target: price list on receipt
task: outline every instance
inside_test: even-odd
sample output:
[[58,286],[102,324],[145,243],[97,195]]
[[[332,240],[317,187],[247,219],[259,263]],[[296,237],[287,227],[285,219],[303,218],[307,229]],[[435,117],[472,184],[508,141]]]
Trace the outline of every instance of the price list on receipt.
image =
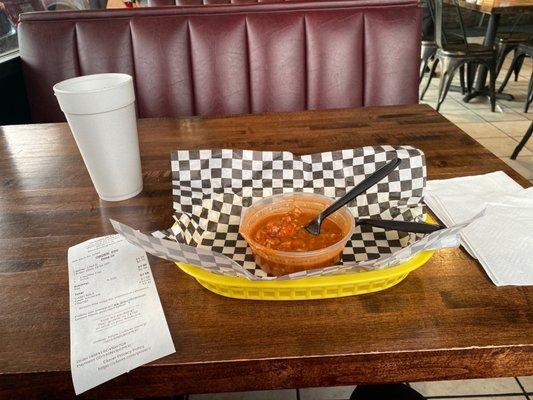
[[174,347],[162,308],[146,254],[143,250],[129,243],[120,235],[112,235],[87,241],[70,248],[68,252],[70,302],[71,369],[75,392],[78,394],[139,366],[175,352]]

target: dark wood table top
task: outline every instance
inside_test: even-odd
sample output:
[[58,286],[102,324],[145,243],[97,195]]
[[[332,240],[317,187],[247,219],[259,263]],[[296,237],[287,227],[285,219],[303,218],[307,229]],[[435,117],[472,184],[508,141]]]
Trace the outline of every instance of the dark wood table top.
[[[223,298],[204,289],[170,262],[150,257],[151,266],[177,353],[131,371],[86,393],[83,397],[117,398],[210,392],[464,378],[533,375],[533,287],[495,287],[478,264],[461,249],[439,251],[425,266],[391,289],[371,294],[330,300],[271,302],[248,301]],[[287,150],[300,154],[369,145],[413,145],[426,152],[429,178],[446,178],[503,170],[526,187],[528,182],[441,115],[425,105],[210,118],[151,119],[138,121],[145,191],[133,199],[117,203],[99,201],[66,123],[0,127],[0,398],[61,398],[74,396],[69,368],[69,315],[67,261],[67,248],[90,238],[113,233],[109,217],[146,231],[169,227],[172,223],[170,153],[171,149],[232,148],[267,150]]]
[[484,0],[479,4],[476,2],[468,2],[465,0],[444,0],[444,3],[453,5],[456,1],[460,7],[471,10],[485,13],[486,14],[505,14],[529,11],[533,5],[533,0]]

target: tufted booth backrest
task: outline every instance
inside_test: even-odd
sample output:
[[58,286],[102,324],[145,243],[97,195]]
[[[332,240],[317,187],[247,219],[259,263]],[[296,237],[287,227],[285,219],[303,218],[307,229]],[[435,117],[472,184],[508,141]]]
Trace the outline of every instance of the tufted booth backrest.
[[71,77],[104,72],[122,72],[134,76],[139,117],[237,114],[416,103],[418,99],[418,68],[420,48],[419,11],[416,0],[349,0],[218,6],[150,8],[131,10],[72,11],[22,14],[19,29],[20,51],[31,109],[34,122],[48,122],[65,120],[52,93],[52,84]]

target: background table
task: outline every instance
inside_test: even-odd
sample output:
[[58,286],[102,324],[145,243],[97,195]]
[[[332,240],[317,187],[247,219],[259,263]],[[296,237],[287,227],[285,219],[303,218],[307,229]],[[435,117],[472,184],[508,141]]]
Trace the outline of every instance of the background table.
[[[533,0],[483,0],[480,4],[468,2],[464,0],[457,0],[460,7],[467,9],[481,12],[490,15],[483,43],[484,46],[493,48],[500,20],[501,14],[525,12],[531,10],[533,6]],[[486,80],[488,71],[485,65],[479,65],[478,71],[474,86],[472,93],[468,94],[464,97],[464,101],[468,102],[472,99],[478,96],[488,96],[489,91],[486,85]],[[502,98],[506,100],[513,100],[514,96],[504,93],[496,93],[496,98]],[[448,4],[454,4],[454,0],[443,0]]]
[[[149,256],[152,269],[177,353],[139,368],[87,392],[85,396],[118,398],[193,393],[463,378],[533,375],[533,287],[494,287],[478,263],[459,248],[439,251],[427,264],[389,291],[331,300],[283,302],[262,302],[227,299],[207,291],[169,262]],[[0,128],[0,398],[67,398],[73,396],[69,365],[69,332],[67,248],[89,238],[113,233],[109,217],[148,232],[172,225],[170,154],[171,149],[228,148],[292,151],[299,154],[353,147],[384,144],[417,146],[427,154],[429,178],[445,178],[503,170],[526,186],[528,182],[429,106],[408,106],[213,118],[192,118],[140,120],[139,128],[145,190],[139,196],[121,203],[99,201],[66,124],[14,126]]]
[[[484,0],[479,4],[476,2],[468,2],[465,0],[457,0],[458,5],[463,8],[481,12],[488,14],[496,14],[513,13],[519,11],[526,11],[527,7],[533,6],[533,0]],[[445,3],[452,4],[454,0],[444,0]]]

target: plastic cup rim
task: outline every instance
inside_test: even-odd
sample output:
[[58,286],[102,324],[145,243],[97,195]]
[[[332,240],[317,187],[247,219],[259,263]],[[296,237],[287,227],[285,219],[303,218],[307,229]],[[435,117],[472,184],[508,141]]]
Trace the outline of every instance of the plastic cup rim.
[[[348,212],[352,217],[352,222],[350,230],[341,240],[327,247],[320,249],[303,252],[298,252],[275,250],[254,242],[252,245],[249,241],[249,245],[257,248],[260,250],[267,250],[276,252],[278,256],[293,257],[298,257],[303,255],[308,256],[314,256],[319,255],[327,251],[336,246],[343,241],[347,242],[353,234],[355,227],[355,219],[349,210],[347,206],[343,206],[336,212]],[[284,193],[265,197],[254,204],[251,205],[250,208],[267,199],[276,198],[294,195],[297,196],[310,196],[325,199],[331,201],[331,205],[336,199],[317,193],[299,192],[291,192],[289,193]]]

